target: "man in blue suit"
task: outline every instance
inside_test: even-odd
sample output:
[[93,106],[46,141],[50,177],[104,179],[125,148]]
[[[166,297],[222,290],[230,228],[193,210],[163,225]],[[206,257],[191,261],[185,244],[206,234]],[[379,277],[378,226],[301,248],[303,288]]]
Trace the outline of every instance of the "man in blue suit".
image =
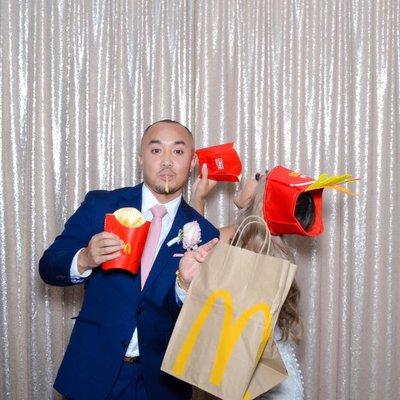
[[[148,127],[143,135],[139,160],[143,172],[144,182],[134,187],[128,187],[110,191],[92,191],[87,194],[82,204],[66,223],[64,230],[44,253],[39,263],[39,269],[42,279],[50,285],[65,286],[84,283],[85,287],[82,309],[76,319],[67,349],[56,379],[54,387],[67,398],[79,400],[116,399],[164,400],[191,399],[191,387],[160,370],[163,357],[188,287],[197,272],[197,263],[181,262],[172,254],[185,252],[180,243],[167,247],[168,243],[187,222],[197,221],[201,229],[202,246],[190,254],[193,260],[203,261],[219,237],[218,230],[186,203],[182,198],[182,191],[195,164],[193,137],[188,129],[175,121],[163,120]],[[156,219],[155,209],[162,209],[160,228],[156,246],[147,278],[117,270],[105,271],[98,267],[103,262],[118,257],[123,246],[122,241],[115,235],[103,231],[105,214],[124,207],[136,207],[153,224]],[[180,273],[177,280],[176,273],[178,268]]]

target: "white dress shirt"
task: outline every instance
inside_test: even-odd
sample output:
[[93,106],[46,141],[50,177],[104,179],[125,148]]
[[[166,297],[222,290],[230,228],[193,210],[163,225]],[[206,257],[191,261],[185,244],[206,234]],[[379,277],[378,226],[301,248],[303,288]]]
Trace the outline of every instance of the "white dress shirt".
[[[182,195],[169,202],[162,205],[166,206],[167,212],[162,219],[162,227],[155,255],[156,257],[161,247],[171,228],[181,201]],[[144,183],[142,189],[142,204],[141,211],[147,221],[151,221],[153,217],[151,210],[151,208],[159,203],[152,193]],[[77,264],[78,254],[84,249],[80,249],[75,255],[72,261],[70,270],[71,282],[78,283],[82,281],[92,273],[92,269],[86,271],[82,274],[79,273]],[[131,357],[139,355],[138,339],[137,334],[137,328],[135,329],[125,355]],[[183,303],[187,295],[187,293],[177,285],[175,281],[175,289],[177,297],[177,302],[181,301]]]

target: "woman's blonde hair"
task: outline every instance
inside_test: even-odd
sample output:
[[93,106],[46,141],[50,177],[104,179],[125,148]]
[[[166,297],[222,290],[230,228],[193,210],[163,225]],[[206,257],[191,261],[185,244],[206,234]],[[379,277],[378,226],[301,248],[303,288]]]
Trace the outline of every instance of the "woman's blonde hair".
[[[278,318],[277,324],[281,331],[281,340],[285,341],[290,338],[296,341],[299,340],[302,334],[302,322],[299,316],[299,308],[300,290],[295,279],[292,284],[287,297],[283,305]],[[261,250],[265,239],[265,227],[258,224],[251,224],[243,233],[239,243],[237,239],[232,244],[257,252]],[[240,213],[236,225],[237,228],[243,220],[251,215],[255,215],[263,218],[263,199],[266,180],[266,176],[262,176],[260,180],[255,192],[249,204]],[[294,264],[295,262],[293,254],[291,250],[285,242],[283,236],[271,236],[271,243],[268,255],[285,259]],[[267,245],[262,252],[267,253]]]

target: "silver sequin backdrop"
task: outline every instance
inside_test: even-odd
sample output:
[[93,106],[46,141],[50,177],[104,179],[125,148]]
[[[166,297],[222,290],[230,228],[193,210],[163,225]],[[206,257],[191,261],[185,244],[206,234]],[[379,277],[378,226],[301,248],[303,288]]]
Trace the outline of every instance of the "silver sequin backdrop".
[[[64,222],[91,188],[114,188],[139,182],[141,178],[136,159],[141,133],[147,124],[161,118],[176,118],[193,129],[198,147],[235,140],[246,174],[280,163],[315,177],[322,172],[339,173],[350,172],[362,179],[355,187],[357,199],[326,190],[325,197],[325,232],[323,237],[290,239],[297,258],[302,296],[301,306],[305,327],[304,338],[297,352],[304,375],[307,399],[397,400],[400,392],[399,187],[399,121],[400,2],[396,0],[226,0],[192,1],[0,0],[0,362],[0,399],[56,399],[51,386],[72,328],[71,318],[79,311],[82,287],[57,288],[44,285],[39,278],[37,264],[43,250],[61,230]],[[218,226],[233,221],[236,212],[230,202],[237,187],[223,183],[209,200],[208,217]]]

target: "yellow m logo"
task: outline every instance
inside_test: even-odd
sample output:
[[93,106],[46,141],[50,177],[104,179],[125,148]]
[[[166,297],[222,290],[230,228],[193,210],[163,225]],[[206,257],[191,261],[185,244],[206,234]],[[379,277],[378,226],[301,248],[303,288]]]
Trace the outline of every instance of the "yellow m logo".
[[264,330],[258,350],[257,359],[257,363],[260,358],[271,333],[271,321],[272,317],[269,305],[265,303],[257,304],[251,307],[246,310],[233,321],[233,308],[231,294],[226,290],[216,290],[207,299],[200,312],[190,329],[175,360],[172,370],[178,376],[183,375],[189,358],[195,345],[202,328],[217,300],[222,299],[224,310],[224,318],[220,332],[219,341],[213,365],[210,376],[210,383],[218,386],[221,384],[224,372],[232,354],[234,348],[242,332],[245,328],[250,318],[256,313],[261,312],[264,314]]
[[125,243],[123,248],[123,252],[127,254],[130,254],[131,252],[131,247],[130,243]]

